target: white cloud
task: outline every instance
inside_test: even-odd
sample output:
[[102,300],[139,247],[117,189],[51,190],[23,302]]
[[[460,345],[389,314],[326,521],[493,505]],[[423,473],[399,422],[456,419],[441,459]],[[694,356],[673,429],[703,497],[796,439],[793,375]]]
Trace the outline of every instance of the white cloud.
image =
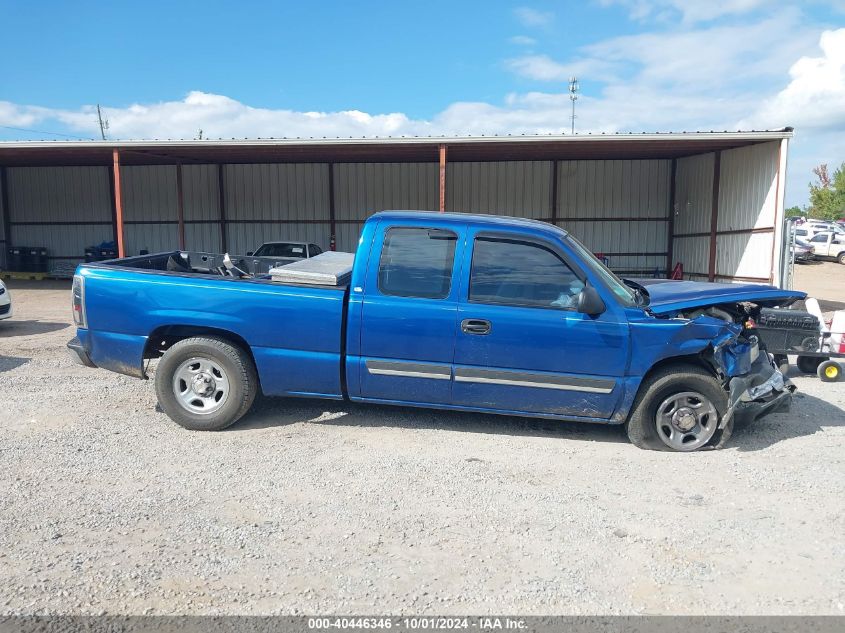
[[532,46],[537,44],[537,40],[534,38],[522,35],[509,37],[509,41],[514,44],[524,46]]
[[710,21],[727,16],[733,16],[747,14],[767,4],[775,4],[772,0],[648,0],[599,0],[601,5],[606,7],[617,5],[627,8],[630,18],[637,21],[655,20],[660,21],[668,21],[679,16],[682,22],[686,25]]
[[[412,121],[402,113],[371,114],[355,110],[336,112],[302,112],[252,107],[225,96],[194,91],[181,100],[146,104],[134,104],[124,108],[105,107],[102,112],[109,121],[110,136],[119,139],[142,138],[192,138],[200,128],[206,137],[251,137],[384,136],[404,133],[427,134],[427,124],[422,121]],[[23,127],[37,126],[50,121],[58,121],[75,132],[95,137],[99,131],[95,106],[85,106],[77,110],[37,108],[0,102],[0,125]]]
[[[845,28],[823,32],[818,43],[823,55],[816,57],[802,57],[792,65],[789,71],[791,82],[773,97],[766,100],[758,112],[742,123],[768,124],[774,121],[794,122],[802,128],[828,130],[845,128]],[[845,133],[841,142],[845,149]]]
[[527,7],[519,7],[514,10],[514,14],[523,25],[529,27],[542,27],[548,25],[555,20],[553,12],[546,12]]
[[713,92],[731,86],[745,87],[749,81],[759,84],[763,80],[782,77],[784,69],[815,43],[818,33],[799,24],[796,10],[785,10],[761,21],[733,26],[716,26],[691,30],[649,32],[607,39],[584,47],[579,57],[561,62],[544,55],[528,55],[509,60],[506,66],[516,73],[530,79],[545,81],[563,81],[573,74],[609,84],[646,84],[680,93],[692,90]]
[[611,66],[597,59],[580,60],[567,63],[560,63],[543,54],[537,55],[526,55],[507,60],[506,67],[514,73],[533,80],[553,82],[567,82],[571,76],[588,74],[594,76],[603,75],[610,70]]

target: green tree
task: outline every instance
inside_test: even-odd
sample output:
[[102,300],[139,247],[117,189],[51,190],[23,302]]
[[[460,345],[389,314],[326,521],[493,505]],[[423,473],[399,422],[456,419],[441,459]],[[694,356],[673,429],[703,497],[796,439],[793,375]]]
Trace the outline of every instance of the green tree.
[[815,183],[810,183],[810,206],[808,210],[810,217],[830,220],[845,217],[845,162],[834,173],[832,177],[829,175],[828,166],[824,164],[818,166],[813,171],[817,179]]
[[786,208],[785,213],[786,217],[799,217],[804,215],[806,213],[798,206],[792,206],[794,207]]

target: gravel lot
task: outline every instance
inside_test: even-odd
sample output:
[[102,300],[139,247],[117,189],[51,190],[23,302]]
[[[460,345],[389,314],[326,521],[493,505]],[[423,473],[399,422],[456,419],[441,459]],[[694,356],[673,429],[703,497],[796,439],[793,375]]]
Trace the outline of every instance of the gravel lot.
[[476,613],[571,614],[660,613],[693,614],[845,614],[845,382],[827,386],[814,377],[792,376],[801,391],[790,414],[776,414],[735,435],[729,449],[687,455],[641,451],[626,443],[619,429],[488,416],[308,401],[266,400],[232,429],[215,435],[186,432],[157,411],[152,384],[72,364],[63,347],[74,332],[69,325],[68,283],[11,283],[16,318],[0,324],[0,529],[0,613],[242,614],[291,613]]

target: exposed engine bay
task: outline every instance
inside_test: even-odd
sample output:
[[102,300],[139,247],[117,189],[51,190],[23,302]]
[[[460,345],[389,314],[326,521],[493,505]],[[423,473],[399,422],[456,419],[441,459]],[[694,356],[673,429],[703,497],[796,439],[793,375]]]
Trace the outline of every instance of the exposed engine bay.
[[674,318],[692,321],[716,319],[730,325],[726,328],[730,333],[716,339],[713,344],[702,352],[702,356],[721,378],[729,394],[730,408],[721,424],[726,425],[733,419],[743,421],[747,418],[752,419],[769,412],[789,410],[790,395],[795,391],[795,386],[782,374],[772,354],[767,351],[767,328],[760,329],[761,318],[767,312],[800,315],[807,314],[789,310],[781,306],[762,305],[749,301],[701,307],[675,313]]

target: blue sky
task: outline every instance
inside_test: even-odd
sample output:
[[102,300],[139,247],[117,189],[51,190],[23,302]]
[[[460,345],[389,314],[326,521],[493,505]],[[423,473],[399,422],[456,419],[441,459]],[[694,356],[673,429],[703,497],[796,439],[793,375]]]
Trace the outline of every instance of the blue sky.
[[583,2],[414,1],[396,2],[26,2],[0,0],[4,25],[0,53],[5,61],[0,86],[0,139],[61,138],[44,132],[90,137],[99,134],[92,106],[102,104],[109,120],[111,138],[193,138],[202,128],[204,136],[220,137],[518,133],[568,131],[567,79],[574,72],[581,79],[578,130],[595,132],[796,127],[787,192],[788,204],[804,202],[812,165],[845,161],[845,0],[791,3],[766,0],[598,0]]

